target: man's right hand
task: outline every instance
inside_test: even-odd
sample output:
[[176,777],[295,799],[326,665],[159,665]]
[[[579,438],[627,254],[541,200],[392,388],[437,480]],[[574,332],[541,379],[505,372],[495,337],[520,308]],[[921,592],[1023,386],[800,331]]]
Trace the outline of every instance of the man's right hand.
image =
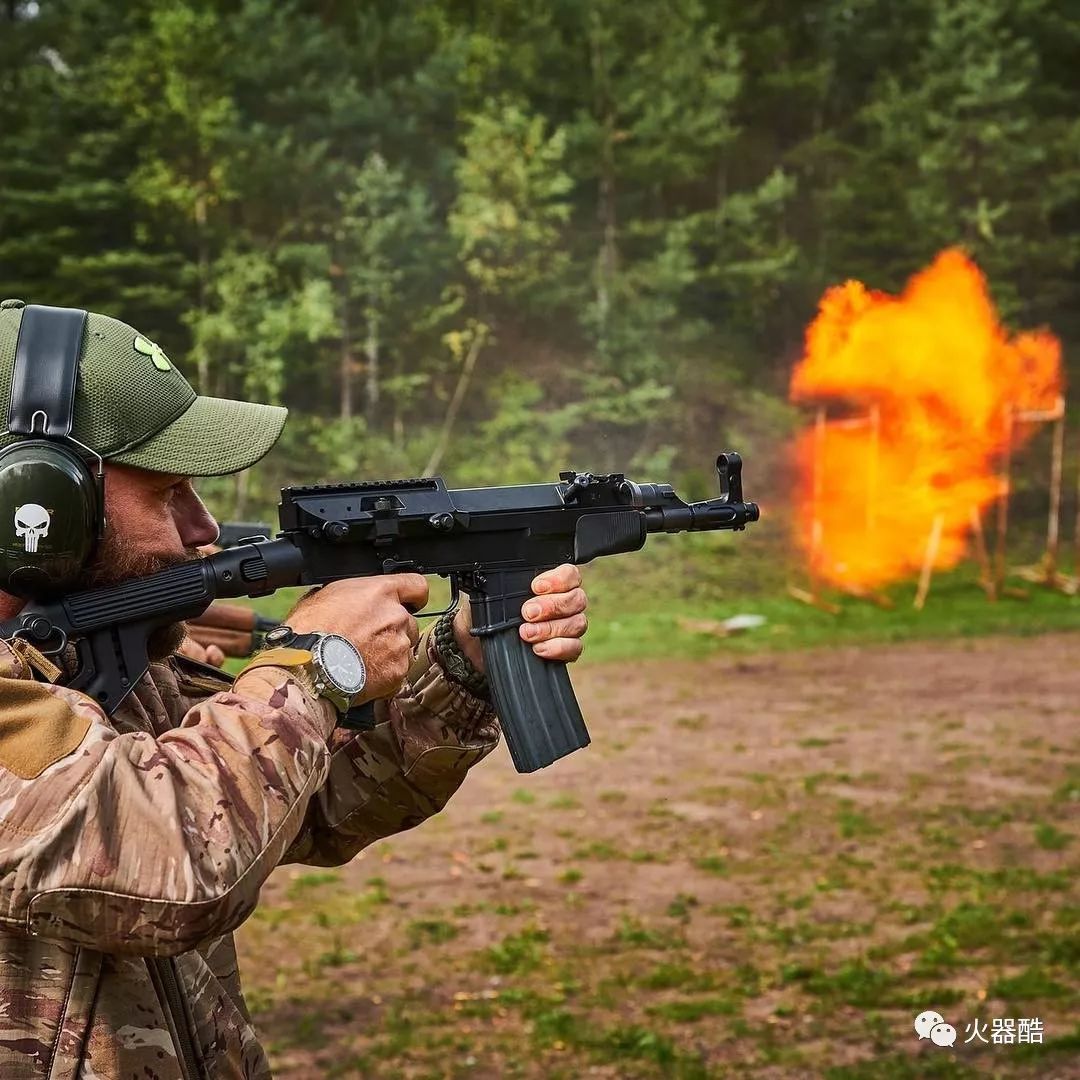
[[284,620],[298,634],[317,632],[340,634],[350,640],[360,652],[367,670],[367,683],[354,704],[392,697],[401,687],[406,677],[419,636],[419,627],[411,612],[422,610],[428,600],[429,586],[423,575],[405,573],[373,578],[347,579],[331,583],[304,597]]

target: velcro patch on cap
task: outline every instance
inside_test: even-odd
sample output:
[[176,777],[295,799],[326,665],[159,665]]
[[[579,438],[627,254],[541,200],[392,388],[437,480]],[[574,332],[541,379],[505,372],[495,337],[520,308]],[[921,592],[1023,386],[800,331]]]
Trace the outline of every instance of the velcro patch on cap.
[[134,342],[134,347],[137,352],[150,357],[155,368],[164,372],[172,370],[171,362],[159,345],[140,335],[136,335]]
[[62,699],[42,684],[24,679],[3,679],[0,683],[0,765],[23,780],[34,780],[48,767],[74,752],[82,742],[91,725],[91,718],[77,713]]

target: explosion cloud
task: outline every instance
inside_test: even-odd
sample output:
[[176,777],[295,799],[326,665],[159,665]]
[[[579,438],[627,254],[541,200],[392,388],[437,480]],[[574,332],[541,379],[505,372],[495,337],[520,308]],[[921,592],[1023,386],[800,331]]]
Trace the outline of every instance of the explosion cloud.
[[[961,250],[948,249],[910,280],[899,297],[872,290],[854,280],[827,290],[806,333],[805,352],[792,375],[792,401],[828,403],[830,418],[821,430],[812,425],[796,439],[797,484],[795,502],[798,541],[820,579],[839,587],[874,588],[909,576],[919,569],[935,519],[942,519],[935,568],[950,568],[964,556],[974,508],[981,510],[999,494],[997,469],[1003,451],[1031,437],[1032,425],[1011,423],[1014,411],[1053,409],[1061,392],[1060,342],[1046,330],[1009,335],[1001,326],[981,272]],[[815,474],[821,496],[815,501]]]

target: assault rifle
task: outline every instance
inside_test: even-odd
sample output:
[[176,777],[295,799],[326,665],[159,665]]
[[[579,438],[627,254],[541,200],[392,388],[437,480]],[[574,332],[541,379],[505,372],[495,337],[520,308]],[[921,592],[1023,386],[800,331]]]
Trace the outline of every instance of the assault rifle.
[[[277,625],[275,620],[258,614],[249,607],[215,601],[202,613],[187,620],[188,635],[202,646],[218,646],[227,657],[244,658],[262,646],[264,634]],[[224,549],[255,539],[268,539],[274,531],[269,524],[258,522],[221,522],[219,526],[219,535],[214,547]]]
[[[450,578],[452,611],[464,589],[471,604],[472,633],[480,639],[494,705],[517,770],[531,773],[590,742],[564,662],[544,661],[520,637],[521,609],[536,574],[564,563],[584,564],[597,557],[641,549],[649,533],[742,529],[760,516],[756,504],[743,501],[740,455],[726,452],[716,459],[720,498],[687,505],[668,484],[635,483],[621,474],[560,473],[560,483],[448,490],[441,477],[283,488],[279,508],[280,530],[277,539],[249,542],[121,584],[29,605],[14,619],[0,625],[0,638],[22,637],[51,656],[74,643],[78,668],[67,684],[91,697],[112,714],[148,668],[147,640],[156,627],[200,615],[217,597],[262,596],[284,586],[317,586],[345,578],[410,571]],[[371,710],[356,726],[368,724]]]
[[219,524],[219,535],[215,545],[223,549],[233,547],[242,542],[257,537],[268,538],[272,535],[273,529],[269,524],[258,522],[224,522]]

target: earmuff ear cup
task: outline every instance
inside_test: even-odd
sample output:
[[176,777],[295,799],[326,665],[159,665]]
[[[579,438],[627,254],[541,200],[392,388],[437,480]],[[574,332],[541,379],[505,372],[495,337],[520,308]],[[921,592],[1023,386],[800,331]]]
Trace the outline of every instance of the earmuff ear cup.
[[102,511],[98,486],[83,458],[57,441],[33,439],[19,442],[0,450],[0,590],[24,597],[37,597],[64,592],[75,583],[94,551]]

